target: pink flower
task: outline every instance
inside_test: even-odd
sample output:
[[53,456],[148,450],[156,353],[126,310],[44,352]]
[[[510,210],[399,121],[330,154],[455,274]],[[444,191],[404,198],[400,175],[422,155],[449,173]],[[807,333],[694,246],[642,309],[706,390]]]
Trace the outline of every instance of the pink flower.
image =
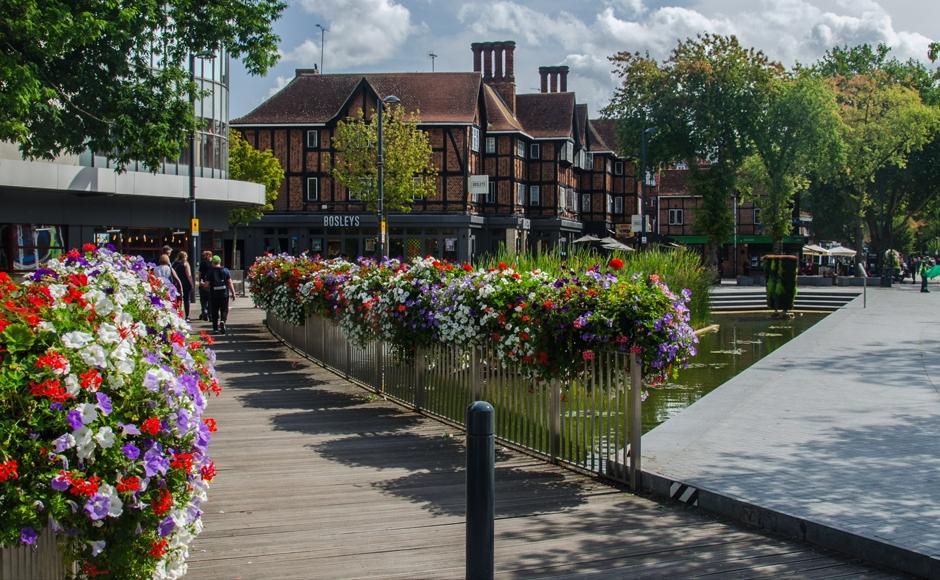
[[582,353],[582,357],[584,361],[590,361],[594,360],[595,356],[595,353],[591,350],[587,350]]

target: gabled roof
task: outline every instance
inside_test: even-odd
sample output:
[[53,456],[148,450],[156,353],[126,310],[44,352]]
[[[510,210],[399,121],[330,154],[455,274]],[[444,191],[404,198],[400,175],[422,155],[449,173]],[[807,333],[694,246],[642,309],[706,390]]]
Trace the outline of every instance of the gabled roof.
[[487,115],[487,131],[523,131],[523,128],[501,97],[491,86],[484,84],[483,87],[484,99]]
[[592,137],[597,139],[596,144],[592,149],[600,151],[606,150],[611,151],[618,155],[621,155],[621,147],[619,147],[619,139],[617,136],[616,121],[611,119],[594,119],[589,121],[589,126],[592,133]]
[[482,80],[479,73],[393,73],[361,74],[331,74],[325,75],[299,73],[289,84],[246,115],[230,122],[235,125],[326,123],[337,117],[360,83],[365,82],[380,97],[394,95],[400,98],[407,111],[419,110],[421,121],[428,123],[472,123],[475,117],[477,100]]
[[588,146],[587,132],[588,118],[588,108],[587,104],[576,104],[575,109],[575,123],[577,138],[578,142],[584,147]]
[[537,93],[516,95],[516,116],[527,133],[535,138],[549,138],[568,139],[573,137],[572,131],[573,127],[575,106],[575,94],[571,92]]

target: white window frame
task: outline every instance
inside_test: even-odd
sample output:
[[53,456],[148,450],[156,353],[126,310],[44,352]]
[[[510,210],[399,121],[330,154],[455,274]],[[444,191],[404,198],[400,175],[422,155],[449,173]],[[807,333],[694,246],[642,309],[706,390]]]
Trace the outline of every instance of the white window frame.
[[314,202],[319,201],[319,177],[308,177],[306,180],[306,195],[305,199],[309,202]]
[[557,206],[559,210],[564,210],[566,206],[567,200],[567,192],[566,187],[560,186],[557,189]]
[[311,130],[306,130],[306,144],[308,149],[319,149],[319,131],[315,129]]
[[683,208],[668,208],[668,225],[673,226],[680,226],[684,225],[684,212]]
[[624,171],[624,162],[622,161],[615,161],[614,164],[614,174],[620,176],[618,175],[623,175]]
[[530,146],[530,159],[537,160],[541,158],[541,149],[539,143],[531,143]]
[[525,206],[526,198],[526,188],[525,184],[521,183],[516,183],[516,205]]
[[614,208],[613,213],[615,214],[622,215],[624,212],[624,198],[620,196],[614,198]]
[[489,187],[485,197],[486,203],[491,204],[495,204],[497,199],[497,182],[492,180],[489,183]]
[[496,154],[496,137],[486,137],[486,154]]
[[594,165],[594,154],[586,151],[584,153],[584,160],[583,169],[593,171]]
[[606,194],[606,203],[607,213],[609,214],[613,214],[614,212],[614,199],[612,195],[610,194]]
[[479,127],[473,126],[471,129],[471,150],[475,152],[479,153],[480,149],[480,131]]
[[[581,211],[589,213],[593,211],[593,209],[584,210],[585,206],[592,208],[591,194],[587,193],[582,193],[580,196],[580,205]],[[585,199],[589,203],[585,204]]]
[[525,159],[526,148],[526,144],[522,139],[518,139],[516,145],[516,156]]
[[761,219],[761,209],[759,208],[753,208],[753,221],[754,225],[762,225],[764,224],[760,221]]
[[536,206],[540,205],[540,185],[529,185],[529,206]]
[[574,143],[568,140],[565,144],[565,160],[572,163],[574,156]]

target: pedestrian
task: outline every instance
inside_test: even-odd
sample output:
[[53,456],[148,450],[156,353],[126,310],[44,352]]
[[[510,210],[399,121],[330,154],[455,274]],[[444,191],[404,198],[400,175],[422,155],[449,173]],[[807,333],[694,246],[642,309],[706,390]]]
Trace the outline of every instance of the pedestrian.
[[211,257],[211,265],[205,281],[210,294],[209,300],[213,332],[226,333],[226,324],[229,307],[229,301],[235,299],[235,293],[231,275],[228,269],[222,267],[221,258],[217,255]]
[[188,253],[184,251],[180,251],[177,256],[176,260],[173,264],[173,269],[180,281],[182,286],[181,295],[184,315],[186,320],[189,321],[190,315],[190,304],[194,285],[191,268],[188,262]]
[[202,252],[202,257],[200,262],[198,271],[199,279],[199,292],[201,313],[199,319],[205,321],[210,321],[210,313],[209,298],[210,292],[207,286],[201,282],[207,279],[208,274],[212,266],[211,264],[212,252],[207,250]]
[[921,263],[920,274],[922,280],[921,283],[921,293],[928,293],[928,280],[926,274],[930,267],[930,260],[924,258]]
[[170,295],[174,300],[179,294],[182,284],[178,276],[171,266],[168,254],[161,254],[158,261],[158,265],[153,271],[155,276],[163,281],[164,286],[170,291]]
[[916,284],[916,280],[917,274],[921,266],[921,260],[917,256],[913,256],[911,260],[911,268],[912,284]]

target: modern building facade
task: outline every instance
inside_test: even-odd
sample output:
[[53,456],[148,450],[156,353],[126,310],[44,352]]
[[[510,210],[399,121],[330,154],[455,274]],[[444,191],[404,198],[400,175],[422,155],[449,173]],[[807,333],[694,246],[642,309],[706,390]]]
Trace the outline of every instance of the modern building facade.
[[[15,143],[0,143],[0,270],[19,271],[34,269],[38,264],[70,248],[89,242],[101,244],[112,243],[122,251],[154,258],[165,243],[184,250],[190,246],[189,163],[188,149],[176,160],[167,160],[155,174],[133,163],[124,173],[117,173],[105,158],[88,151],[80,155],[63,155],[52,161],[23,160]],[[210,59],[196,59],[195,77],[208,94],[196,103],[196,115],[200,120],[195,153],[196,194],[204,248],[222,251],[222,232],[228,228],[228,213],[231,208],[264,204],[264,188],[260,185],[226,179],[228,162],[228,96],[229,62],[226,54]]]
[[[428,254],[460,261],[504,247],[512,251],[562,249],[584,233],[615,235],[637,210],[633,165],[618,154],[613,122],[589,119],[586,105],[577,104],[574,92],[567,92],[567,67],[541,67],[541,92],[517,95],[514,74],[514,42],[473,43],[473,72],[436,73],[322,74],[315,70],[299,69],[290,83],[251,112],[231,122],[255,148],[272,150],[285,168],[286,178],[274,210],[257,223],[240,230],[246,263],[266,250],[352,256],[373,254],[378,233],[376,215],[331,178],[331,168],[337,154],[331,143],[338,121],[362,111],[368,120],[375,112],[375,102],[394,94],[407,111],[420,111],[419,127],[428,133],[438,174],[436,194],[415,202],[411,213],[389,215],[389,255],[409,257]],[[470,177],[486,177],[486,192],[470,194]]]

